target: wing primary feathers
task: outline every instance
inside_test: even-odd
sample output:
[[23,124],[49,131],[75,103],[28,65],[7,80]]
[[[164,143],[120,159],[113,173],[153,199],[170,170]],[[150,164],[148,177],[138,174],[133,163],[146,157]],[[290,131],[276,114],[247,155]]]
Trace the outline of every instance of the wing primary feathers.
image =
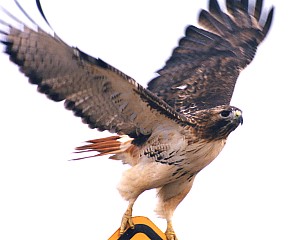
[[261,0],[257,0],[256,3],[253,15],[257,21],[259,21],[262,11],[263,1]]
[[226,0],[226,4],[227,10],[231,15],[233,15],[235,10],[235,0]]
[[[253,15],[248,14],[248,4],[246,0],[227,0],[227,9],[233,16],[229,16],[221,10],[217,0],[209,0],[209,11],[202,10],[199,17],[199,22],[204,26],[206,30],[191,26],[187,28],[185,37],[180,40],[179,45],[167,61],[165,67],[158,71],[160,76],[152,80],[148,85],[148,89],[144,89],[133,79],[99,58],[94,58],[76,48],[71,47],[55,36],[46,33],[32,20],[16,0],[14,0],[18,7],[27,18],[39,28],[36,30],[30,29],[14,16],[4,9],[6,14],[22,26],[18,29],[4,23],[9,29],[6,33],[6,29],[1,32],[6,37],[1,41],[6,45],[5,50],[10,56],[11,61],[20,66],[20,70],[28,77],[30,82],[38,85],[38,91],[45,94],[54,101],[65,101],[65,107],[71,110],[92,128],[121,132],[127,134],[150,134],[149,128],[136,125],[146,126],[145,121],[138,111],[144,109],[154,117],[159,118],[158,114],[180,124],[194,125],[195,123],[188,111],[202,109],[230,103],[235,83],[240,72],[253,58],[258,45],[265,37],[271,25],[273,14],[273,8],[268,15],[264,27],[252,21]],[[255,18],[259,18],[262,6],[262,0],[258,0],[254,9]],[[36,0],[40,12],[46,22],[50,26],[41,8],[40,1]],[[140,101],[140,106],[132,106],[129,101],[136,101]],[[98,113],[98,109],[107,111]],[[101,104],[106,100],[109,104]],[[117,94],[115,99],[109,99]]]
[[[61,95],[57,93],[53,92],[51,86],[50,86],[46,84],[42,84],[38,85],[37,89],[40,93],[44,93],[50,99],[56,102],[59,102],[64,100],[64,97]],[[39,78],[35,77],[30,77],[30,83],[35,84],[37,84],[41,82],[41,80]],[[66,109],[68,109],[67,106]]]
[[218,13],[222,12],[220,7],[217,1],[218,0],[210,0],[209,3],[209,11],[214,14],[217,13]]
[[194,27],[195,26],[190,26],[186,28],[185,35],[190,37],[197,38],[202,41],[198,41],[204,44],[211,40],[216,39],[214,38],[218,37],[218,36],[202,29]]
[[[9,17],[19,24],[22,25],[22,21],[21,21],[13,15],[7,10],[4,7],[0,6],[1,10],[2,11]],[[1,24],[8,26],[10,28],[14,27],[10,24],[6,22],[1,19],[1,21],[0,19]],[[21,10],[24,14],[25,12],[22,11],[22,8]],[[30,18],[29,19],[31,22]],[[7,36],[7,33],[6,34]]]
[[22,66],[24,64],[24,60],[17,57],[17,53],[13,51],[13,43],[5,40],[3,41],[1,41],[6,47],[4,52],[8,54],[10,56],[10,60],[16,64],[20,66]]
[[[179,47],[177,47],[174,51],[174,57],[170,58],[166,63],[169,67],[172,63],[174,67],[176,61],[174,61],[180,57],[180,56],[184,56],[185,52],[188,52],[188,59],[195,59],[195,53],[200,54],[197,52],[197,48],[204,46],[207,48],[215,41],[220,43],[221,38],[217,35],[211,34],[202,29],[199,29],[192,26],[189,26],[186,30],[186,37],[180,39],[179,43]],[[220,45],[224,50],[228,49],[230,46],[225,42],[221,42]],[[169,69],[165,71],[162,70],[157,72],[161,74],[166,72],[170,74],[170,70]],[[202,55],[201,58],[203,57]],[[150,85],[152,84],[151,82]]]
[[[125,134],[137,137],[141,135],[149,135],[160,121],[168,121],[169,124],[193,125],[193,120],[179,113],[165,102],[147,89],[143,88],[133,79],[99,58],[95,58],[75,48],[68,45],[54,35],[46,33],[33,21],[19,4],[15,1],[22,14],[26,16],[34,25],[34,29],[28,27],[21,21],[11,14],[5,9],[2,10],[10,19],[14,24],[11,25],[3,21],[1,21],[5,27],[1,32],[1,40],[4,45],[4,50],[9,56],[11,61],[17,64],[21,72],[29,78],[29,82],[37,85],[37,90],[42,93],[52,100],[57,101],[64,101],[65,108],[73,111],[75,115],[81,117],[83,123],[88,124],[90,128],[96,128],[100,131],[106,130],[121,134]],[[20,24],[17,27],[12,26]]]
[[[59,41],[63,42],[61,38],[57,35],[47,19],[45,15],[41,5],[40,0],[36,0],[36,5],[37,7],[39,12],[44,20],[48,26],[53,32],[55,38],[61,40]],[[17,3],[20,9],[22,9],[20,5],[20,4]],[[27,13],[26,15],[28,17],[29,17]],[[37,26],[39,25],[35,23]],[[18,1],[16,0],[15,0],[16,2]],[[23,11],[24,13],[26,12],[24,11]],[[34,21],[33,22],[34,24]]]
[[272,20],[273,18],[274,8],[272,7],[269,13],[264,26],[262,31],[263,33],[262,41],[266,36],[267,34],[268,33],[271,26]]
[[[49,23],[43,11],[41,4],[39,0],[36,0],[36,4],[39,11],[42,17],[48,26],[53,32],[54,37],[60,41],[63,42],[60,37],[56,34],[52,27]],[[18,1],[19,0],[14,0],[15,3],[20,10],[27,18],[30,21],[36,26],[37,26],[39,31],[43,31],[39,26],[29,15],[24,9]],[[18,20],[19,23],[22,24],[22,22]],[[11,14],[10,15],[11,17]]]
[[249,0],[241,0],[241,9],[246,13],[248,13],[249,7]]
[[[0,34],[7,35],[7,32],[6,32],[2,30],[0,30]],[[0,42],[5,44],[6,41],[2,40],[0,40]],[[0,24],[1,24],[4,22],[0,20]]]
[[233,28],[234,24],[232,24],[232,21],[229,16],[222,11],[219,4],[218,4],[217,0],[210,0],[209,3],[209,9],[210,13],[214,15],[220,21],[224,23],[226,27],[230,30]]
[[216,19],[208,12],[204,10],[202,10],[199,16],[199,23],[203,26],[210,29],[214,32],[219,34],[220,35],[224,34],[224,32],[228,31],[228,28]]
[[[38,25],[27,13],[24,9],[19,3],[17,0],[14,0],[14,1],[17,6],[21,11],[27,18],[29,20],[35,25],[38,26]],[[20,22],[21,24],[21,21],[17,21]]]
[[223,12],[217,0],[209,0],[209,10],[201,10],[198,20],[203,29],[194,26],[190,26],[186,29],[184,37],[179,41],[179,45],[173,50],[171,57],[167,60],[165,65],[162,69],[158,70],[159,76],[152,80],[148,84],[148,89],[156,94],[179,112],[184,114],[192,112],[198,109],[203,109],[225,104],[230,104],[231,99],[237,79],[241,71],[253,60],[258,46],[266,36],[271,26],[273,15],[273,8],[268,14],[266,21],[255,21],[261,18],[262,0],[258,0],[253,4],[249,4],[249,0],[226,0],[227,13]]
[[49,23],[45,15],[40,2],[39,0],[36,0],[36,4],[39,11],[41,15],[50,28],[53,30],[53,29]]

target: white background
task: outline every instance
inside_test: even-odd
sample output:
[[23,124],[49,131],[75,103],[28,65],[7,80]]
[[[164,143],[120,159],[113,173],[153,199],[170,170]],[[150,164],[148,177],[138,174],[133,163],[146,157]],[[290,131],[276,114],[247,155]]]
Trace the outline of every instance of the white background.
[[[273,4],[276,8],[272,29],[259,49],[253,62],[241,73],[231,103],[243,110],[244,124],[231,134],[225,148],[215,161],[199,173],[190,193],[177,209],[174,216],[174,227],[180,240],[192,239],[215,240],[220,239],[237,240],[280,239],[297,240],[297,202],[296,187],[297,181],[296,132],[296,53],[296,1],[269,0],[265,4],[266,10]],[[44,96],[36,92],[36,87],[28,84],[26,79],[4,54],[0,54],[0,239],[7,240],[27,239],[34,240],[50,240],[54,239],[89,240],[108,239],[118,227],[127,205],[117,192],[116,185],[125,167],[119,161],[97,158],[80,161],[70,161],[73,149],[85,140],[102,137],[108,135],[88,128],[63,108],[63,104],[51,102]],[[163,66],[188,24],[196,24],[197,13],[202,8],[206,8],[207,4],[205,0],[162,1],[158,0],[143,1],[129,0],[85,1],[41,1],[45,14],[58,35],[70,45],[76,46],[95,57],[99,57],[126,73],[144,85],[155,76],[154,72]],[[147,191],[135,203],[134,214],[150,217],[164,232],[166,226],[165,220],[157,218],[153,210],[155,205],[155,191]],[[20,2],[37,23],[42,23],[33,0]],[[9,0],[0,3],[21,18],[20,14]]]

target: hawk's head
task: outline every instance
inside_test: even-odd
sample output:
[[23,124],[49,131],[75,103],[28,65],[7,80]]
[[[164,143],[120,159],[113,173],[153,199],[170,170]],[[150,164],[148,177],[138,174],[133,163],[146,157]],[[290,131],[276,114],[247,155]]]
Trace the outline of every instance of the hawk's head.
[[238,125],[243,123],[242,111],[236,107],[223,105],[212,108],[198,111],[196,114],[195,118],[197,121],[198,129],[199,133],[202,138],[210,141],[215,140],[224,139],[228,137],[228,135],[238,127]]

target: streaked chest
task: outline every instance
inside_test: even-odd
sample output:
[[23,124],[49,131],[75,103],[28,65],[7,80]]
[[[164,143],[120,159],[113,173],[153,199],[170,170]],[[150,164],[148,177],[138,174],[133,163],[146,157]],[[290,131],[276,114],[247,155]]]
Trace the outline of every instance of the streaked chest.
[[187,146],[184,151],[179,155],[181,156],[176,156],[178,160],[182,157],[183,160],[177,165],[173,168],[172,167],[171,181],[173,181],[184,178],[188,181],[192,181],[196,174],[214,160],[218,155],[223,148],[227,140],[219,140],[217,141],[207,142],[203,141],[197,142]]
[[225,145],[226,141],[226,139],[222,139],[224,140],[220,140],[208,142],[202,140],[187,146],[185,150],[186,157],[185,160],[185,164],[183,165],[187,166],[187,168],[197,172],[201,170],[215,159],[221,151]]

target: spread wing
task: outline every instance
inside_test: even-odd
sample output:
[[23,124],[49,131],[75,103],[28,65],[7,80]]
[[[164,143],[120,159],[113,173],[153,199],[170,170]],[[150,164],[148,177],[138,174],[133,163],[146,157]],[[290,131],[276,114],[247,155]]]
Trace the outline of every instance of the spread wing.
[[5,30],[0,31],[2,42],[5,46],[5,52],[10,56],[10,60],[18,65],[21,71],[28,77],[30,82],[38,86],[38,91],[45,94],[51,99],[55,101],[65,101],[65,107],[70,110],[74,111],[75,115],[81,117],[84,123],[88,124],[92,128],[125,134],[133,137],[150,134],[153,129],[162,121],[167,121],[181,123],[189,123],[187,118],[176,112],[168,105],[148,90],[144,89],[131,78],[100,59],[96,59],[84,53],[78,49],[70,47],[57,37],[50,35],[38,28],[36,31],[26,26],[6,11],[8,15],[21,25],[18,27],[14,27],[2,21],[0,23],[5,26]]
[[148,84],[148,89],[155,93],[178,111],[184,111],[188,109],[204,109],[214,107],[218,105],[229,105],[233,92],[236,81],[241,70],[245,68],[252,60],[256,52],[257,47],[265,37],[271,25],[273,14],[273,7],[270,11],[265,21],[260,21],[262,6],[262,0],[257,0],[254,6],[249,6],[248,0],[226,0],[227,9],[229,14],[224,13],[216,0],[210,0],[209,5],[209,12],[202,10],[199,16],[199,24],[203,26],[206,30],[192,26],[187,27],[184,37],[180,40],[179,45],[174,51],[164,67],[158,71],[159,75]]

